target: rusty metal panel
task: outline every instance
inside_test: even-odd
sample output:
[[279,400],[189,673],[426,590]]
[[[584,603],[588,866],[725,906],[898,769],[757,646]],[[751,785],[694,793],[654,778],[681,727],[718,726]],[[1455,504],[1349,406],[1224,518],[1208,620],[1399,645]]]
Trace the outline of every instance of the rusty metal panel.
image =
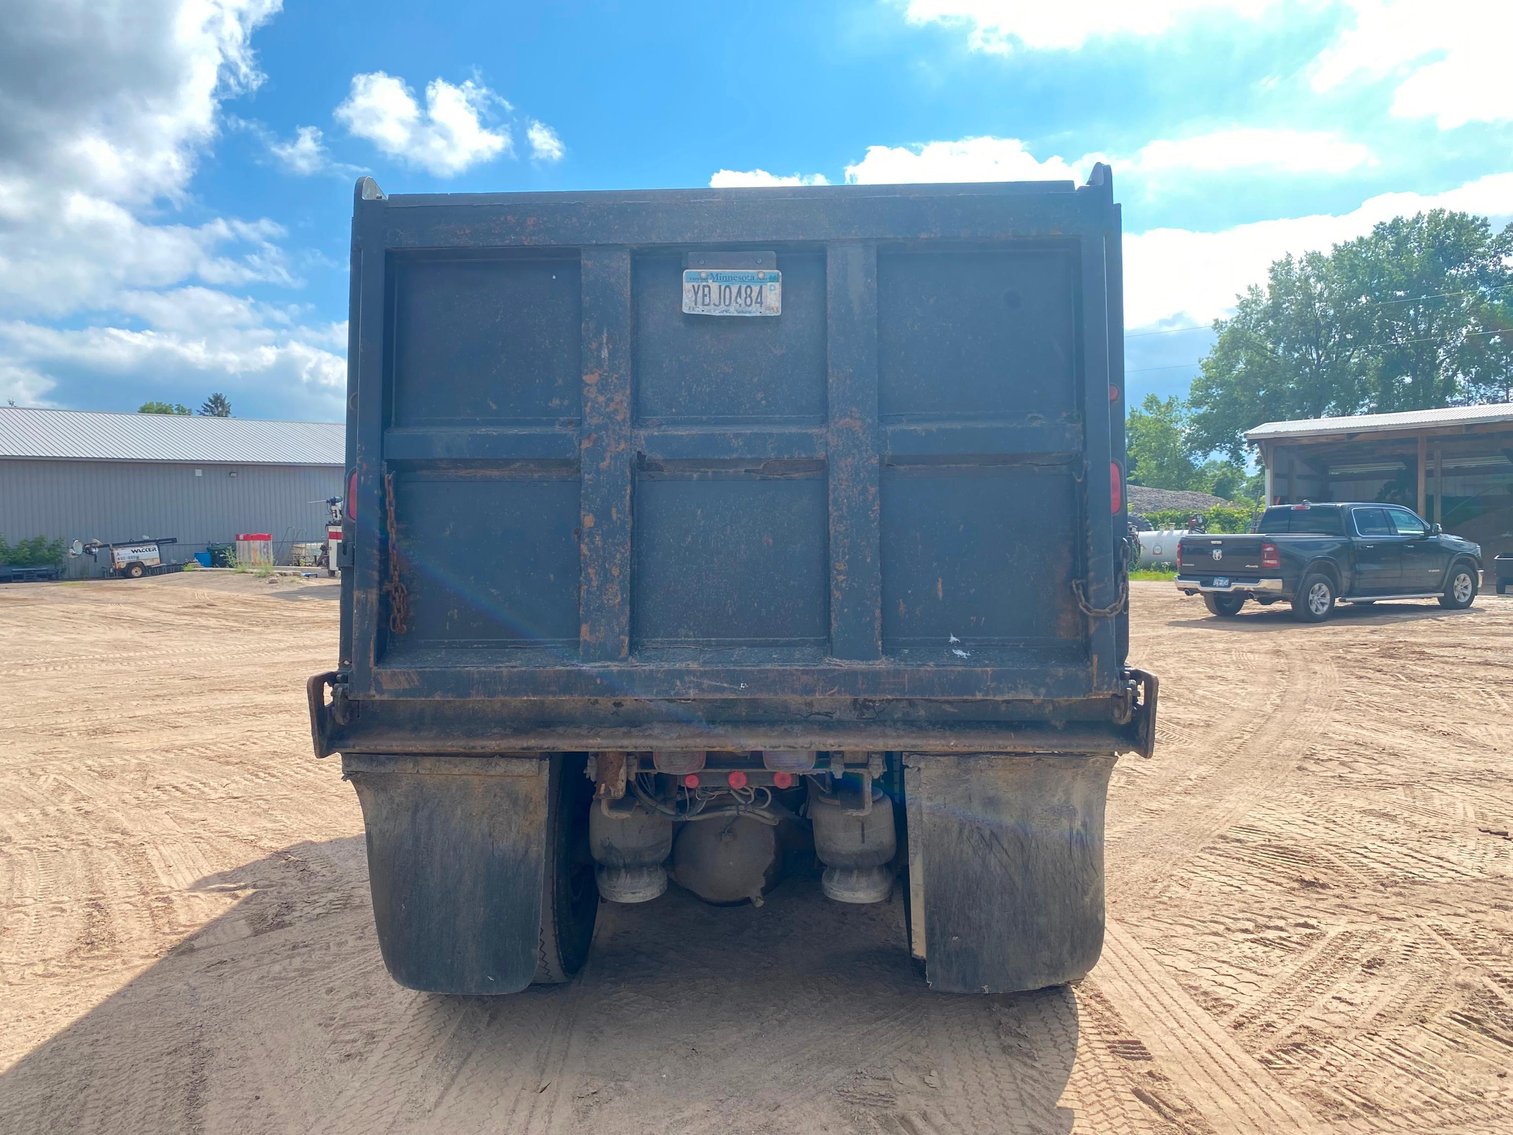
[[460,425],[473,429],[502,425],[576,423],[580,413],[581,367],[581,280],[575,249],[570,254],[551,257],[497,257],[477,260],[419,259],[398,262],[394,273],[392,426]]
[[[878,699],[1004,698],[1038,721],[1046,699],[1092,699],[1111,727],[1127,724],[1131,691],[1123,667],[1122,510],[1112,508],[1108,466],[1122,461],[1117,207],[1106,177],[1092,183],[587,194],[384,197],[366,181],[355,211],[353,414],[359,509],[344,600],[351,629],[349,696],[369,700],[494,699],[525,714],[521,736],[552,729],[571,698],[705,699],[712,717],[683,723],[718,729],[728,696],[781,713],[788,699],[849,699],[822,712],[861,722]],[[683,310],[683,270],[755,265],[782,274],[782,314],[743,319]]]

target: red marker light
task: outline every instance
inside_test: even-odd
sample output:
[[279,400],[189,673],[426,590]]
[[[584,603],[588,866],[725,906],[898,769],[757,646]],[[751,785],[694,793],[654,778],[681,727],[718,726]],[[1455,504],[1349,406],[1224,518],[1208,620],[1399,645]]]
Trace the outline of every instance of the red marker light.
[[700,779],[697,773],[689,773],[682,778],[682,783],[685,788],[694,789],[699,787],[700,783]]
[[1109,398],[1111,403],[1119,401],[1119,388],[1111,384],[1109,387]]
[[1123,493],[1121,472],[1117,462],[1110,462],[1111,514],[1119,514],[1123,505]]
[[775,787],[782,789],[787,789],[793,786],[795,778],[792,773],[781,771],[774,773],[773,780]]
[[748,783],[748,778],[746,772],[739,770],[732,770],[727,777],[727,784],[733,789],[741,789],[746,787]]
[[357,473],[354,469],[349,475],[347,483],[347,493],[345,505],[347,518],[355,523],[357,517],[357,506],[356,502],[357,484]]

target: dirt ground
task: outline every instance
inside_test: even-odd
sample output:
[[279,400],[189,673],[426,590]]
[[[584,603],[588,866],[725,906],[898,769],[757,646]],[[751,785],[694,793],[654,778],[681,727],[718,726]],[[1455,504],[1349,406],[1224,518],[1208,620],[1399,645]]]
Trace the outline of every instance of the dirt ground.
[[710,909],[675,893],[642,908],[604,907],[594,959],[576,984],[493,1001],[430,997],[398,989],[382,970],[370,921],[358,804],[335,764],[310,757],[301,683],[334,659],[336,588],[328,582],[185,575],[138,582],[0,586],[0,1132],[60,1132],[805,1132],[940,1135],[950,1132],[1506,1132],[1513,1128],[1513,774],[1513,599],[1484,595],[1468,613],[1412,602],[1348,611],[1324,626],[1296,626],[1279,610],[1220,622],[1161,583],[1133,587],[1135,659],[1163,679],[1160,745],[1153,761],[1120,760],[1108,809],[1108,940],[1098,969],[1076,989],[987,999],[930,995],[905,960],[900,905],[848,908],[824,901],[811,884],[785,883],[762,909]]

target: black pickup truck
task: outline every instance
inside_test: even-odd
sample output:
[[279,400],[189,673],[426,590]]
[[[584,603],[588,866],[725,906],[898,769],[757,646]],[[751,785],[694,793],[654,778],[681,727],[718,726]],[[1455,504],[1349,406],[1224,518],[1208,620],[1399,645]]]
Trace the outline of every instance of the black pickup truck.
[[1267,508],[1253,533],[1238,535],[1190,534],[1178,542],[1176,587],[1186,595],[1201,595],[1210,613],[1227,618],[1238,614],[1247,598],[1264,605],[1286,600],[1299,621],[1320,622],[1331,616],[1337,601],[1366,605],[1378,600],[1437,598],[1443,607],[1457,609],[1469,607],[1477,594],[1481,565],[1481,546],[1444,532],[1403,506],[1375,503],[1299,504]]

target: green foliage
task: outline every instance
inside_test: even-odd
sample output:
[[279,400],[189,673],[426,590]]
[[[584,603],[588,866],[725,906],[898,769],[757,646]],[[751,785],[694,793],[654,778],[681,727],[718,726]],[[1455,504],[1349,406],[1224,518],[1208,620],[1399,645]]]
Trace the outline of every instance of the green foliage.
[[225,395],[217,392],[210,395],[199,409],[199,415],[227,418],[232,417],[231,404]]
[[60,539],[50,540],[40,535],[11,544],[0,535],[0,564],[22,567],[57,566],[62,564],[66,554],[66,544]]
[[1199,474],[1184,439],[1183,406],[1180,399],[1174,396],[1163,399],[1149,392],[1139,408],[1129,411],[1126,420],[1128,479],[1131,484],[1172,489],[1193,489]]
[[1197,460],[1206,450],[1196,449],[1191,439],[1186,407],[1175,395],[1162,400],[1153,394],[1147,394],[1139,409],[1128,412],[1126,425],[1129,481],[1133,484],[1156,488],[1204,492],[1227,499],[1258,497],[1263,491],[1264,474],[1252,475],[1244,464],[1236,458]]
[[191,415],[192,411],[185,405],[178,403],[171,403],[159,401],[150,401],[142,403],[137,412],[147,414]]
[[[1200,513],[1209,533],[1241,533],[1249,531],[1261,509],[1260,502],[1250,504],[1216,505]],[[1151,511],[1142,514],[1154,529],[1184,529],[1193,513],[1186,510],[1164,509]]]
[[1215,322],[1218,339],[1190,389],[1185,436],[1191,453],[1221,451],[1237,462],[1244,456],[1244,432],[1266,421],[1428,408],[1505,399],[1513,385],[1513,337],[1508,316],[1513,294],[1513,224],[1495,234],[1486,218],[1436,210],[1378,224],[1369,235],[1335,246],[1331,252],[1286,257],[1271,264],[1265,284],[1253,286],[1239,299],[1233,318]]
[[1172,567],[1153,567],[1133,569],[1129,571],[1128,578],[1132,581],[1174,581],[1177,573],[1174,566]]

